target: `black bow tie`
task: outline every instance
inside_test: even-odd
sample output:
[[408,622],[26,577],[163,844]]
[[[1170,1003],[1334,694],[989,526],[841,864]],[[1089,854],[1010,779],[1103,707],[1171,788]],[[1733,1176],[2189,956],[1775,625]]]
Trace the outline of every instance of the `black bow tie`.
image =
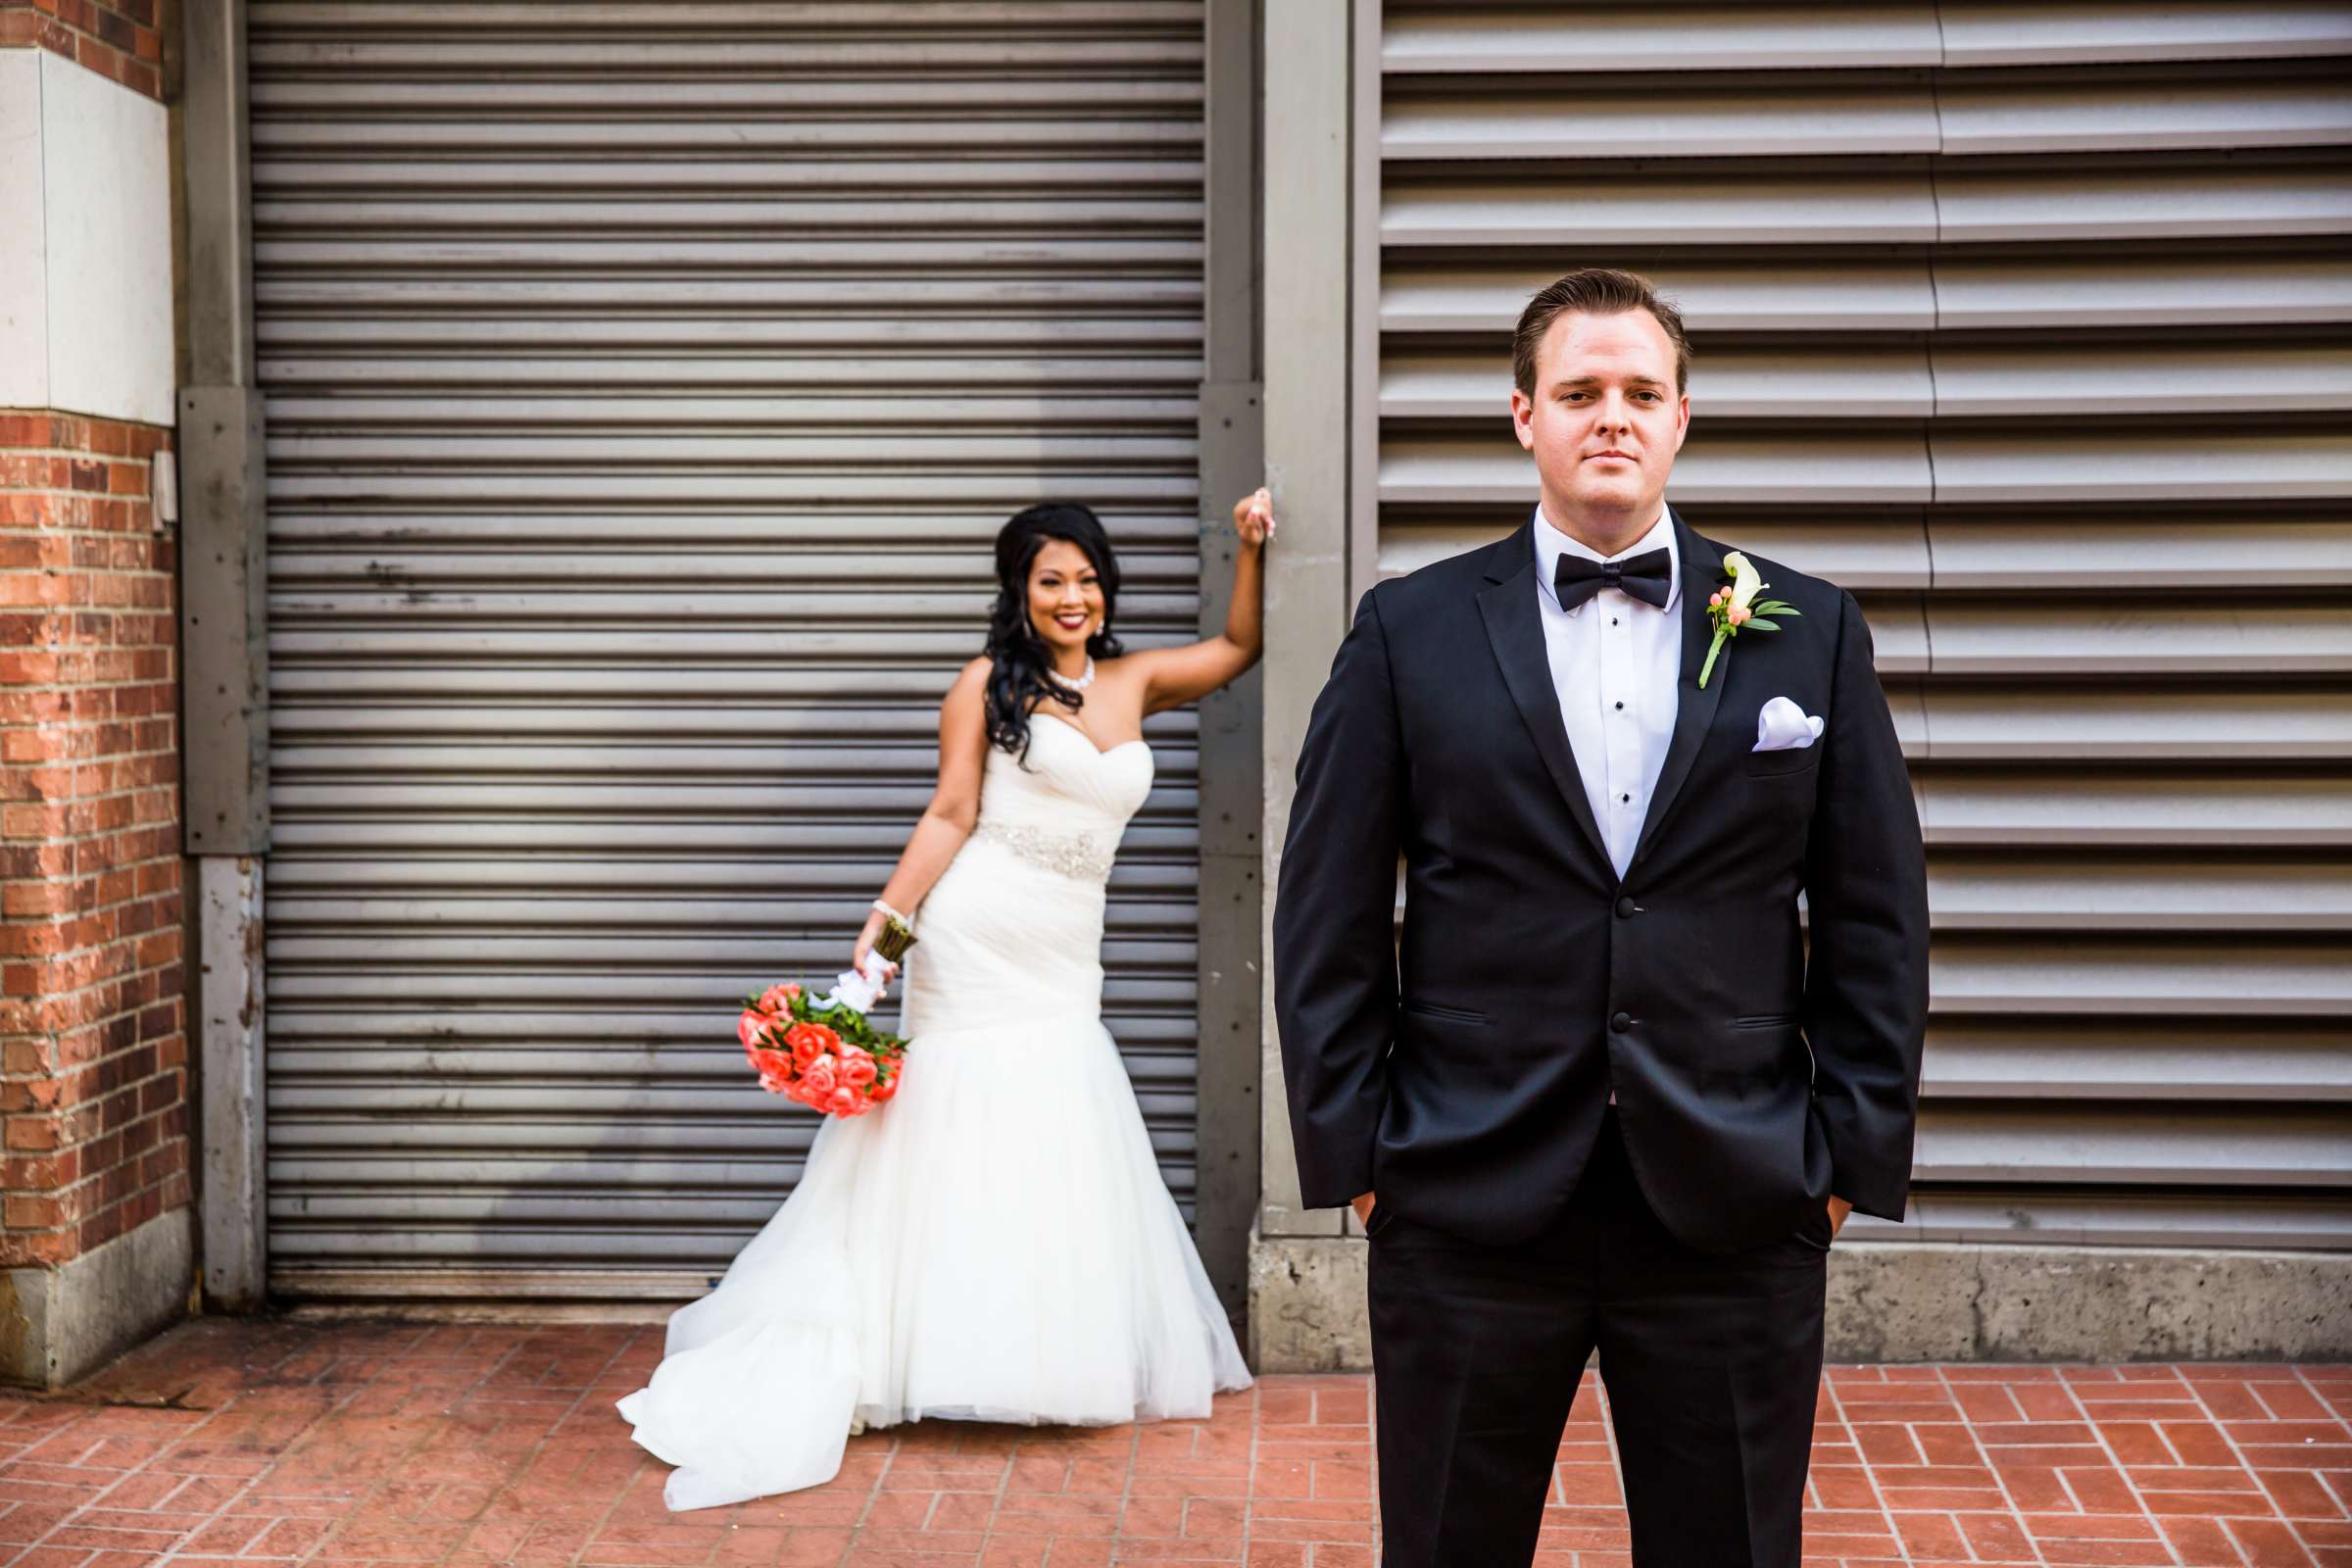
[[1662,610],[1667,604],[1672,586],[1670,551],[1663,547],[1628,559],[1603,563],[1563,551],[1556,563],[1554,580],[1556,598],[1564,610],[1574,610],[1605,588],[1616,588]]

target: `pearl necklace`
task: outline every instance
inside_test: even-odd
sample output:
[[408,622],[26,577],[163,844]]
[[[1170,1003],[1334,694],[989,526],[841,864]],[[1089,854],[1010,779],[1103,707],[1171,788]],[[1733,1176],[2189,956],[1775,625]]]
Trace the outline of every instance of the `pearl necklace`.
[[1055,670],[1050,668],[1045,672],[1056,683],[1069,691],[1082,692],[1092,685],[1096,677],[1096,664],[1091,655],[1087,658],[1085,670],[1081,676],[1074,680],[1062,676]]

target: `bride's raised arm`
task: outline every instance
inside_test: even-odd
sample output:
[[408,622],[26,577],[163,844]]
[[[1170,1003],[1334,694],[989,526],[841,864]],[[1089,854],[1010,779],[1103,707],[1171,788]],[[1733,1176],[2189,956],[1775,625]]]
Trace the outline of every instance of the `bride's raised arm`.
[[1146,715],[1193,702],[1232,681],[1256,662],[1262,650],[1262,554],[1275,529],[1269,491],[1261,488],[1234,504],[1233,520],[1242,545],[1236,557],[1231,600],[1225,629],[1219,636],[1173,649],[1148,650],[1129,656],[1140,666],[1146,681],[1144,710]]
[[[852,967],[860,967],[883,927],[886,906],[908,919],[949,865],[976,824],[988,742],[985,717],[985,686],[993,662],[984,656],[965,664],[941,705],[939,738],[939,770],[935,790],[856,944]],[[885,974],[895,975],[897,965],[883,962]]]

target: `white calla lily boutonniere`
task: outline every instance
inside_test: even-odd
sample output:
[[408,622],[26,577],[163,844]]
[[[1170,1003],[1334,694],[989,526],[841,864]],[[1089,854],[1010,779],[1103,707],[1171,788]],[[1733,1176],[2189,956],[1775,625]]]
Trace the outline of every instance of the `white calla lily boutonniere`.
[[1710,596],[1707,614],[1716,630],[1697,681],[1698,688],[1703,689],[1727,641],[1743,630],[1777,631],[1780,627],[1769,617],[1777,615],[1798,615],[1802,612],[1779,599],[1758,601],[1756,595],[1768,586],[1742,553],[1733,551],[1723,559],[1723,567],[1734,580]]

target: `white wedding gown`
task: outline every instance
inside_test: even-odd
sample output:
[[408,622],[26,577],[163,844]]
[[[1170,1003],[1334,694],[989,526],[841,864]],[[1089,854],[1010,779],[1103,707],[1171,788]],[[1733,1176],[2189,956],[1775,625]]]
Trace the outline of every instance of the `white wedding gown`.
[[1024,1423],[1103,1424],[1209,1414],[1212,1392],[1249,1386],[1250,1374],[1154,1158],[1133,1090],[1100,1015],[1104,889],[1113,848],[1152,783],[1152,751],[1141,739],[1102,752],[1072,723],[1035,715],[1027,768],[992,746],[985,768],[978,826],[918,910],[918,943],[905,961],[903,1027],[910,1043],[900,1094],[858,1119],[826,1118],[796,1192],[734,1260],[714,1290],[668,1319],[664,1358],[646,1387],[617,1401],[639,1444],[674,1466],[663,1494],[671,1510],[714,1506],[819,1484],[838,1472],[853,1414],[872,1428],[932,1416]]

